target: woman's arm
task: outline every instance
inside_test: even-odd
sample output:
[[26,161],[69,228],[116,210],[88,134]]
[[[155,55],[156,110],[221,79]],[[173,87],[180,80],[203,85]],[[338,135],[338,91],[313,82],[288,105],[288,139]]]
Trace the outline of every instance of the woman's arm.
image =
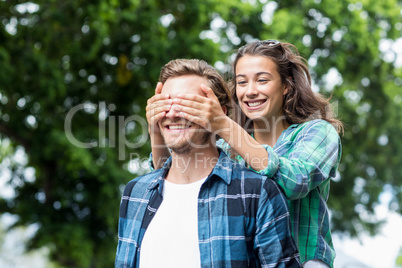
[[[284,144],[286,152],[279,155],[270,145],[260,145],[269,156],[258,161],[258,155],[248,159],[244,159],[248,164],[249,168],[276,181],[284,191],[287,198],[291,200],[300,199],[304,197],[313,189],[317,187],[321,190],[325,189],[324,185],[328,183],[330,179],[336,176],[336,171],[339,164],[341,153],[341,143],[339,135],[331,124],[323,120],[314,120],[300,126],[297,130],[297,134]],[[266,159],[269,160],[261,166],[266,168],[258,170],[255,164]],[[233,148],[239,153],[240,150],[247,150],[248,146],[244,146],[244,148],[238,148],[235,141]]]
[[146,113],[148,124],[148,131],[150,136],[152,152],[153,159],[152,160],[153,168],[157,169],[161,168],[166,160],[170,156],[170,152],[165,143],[160,131],[158,123],[166,114],[166,112],[170,110],[172,102],[168,95],[162,95],[161,92],[163,84],[159,82],[155,90],[155,95],[147,100]]
[[268,149],[270,160],[269,170],[274,173],[272,176],[285,192],[288,199],[299,199],[304,197],[313,189],[329,182],[330,177],[335,177],[341,154],[341,143],[340,138],[334,127],[329,123],[323,120],[315,120],[304,124],[292,142],[293,143],[289,151],[283,156],[279,156],[272,148]]
[[339,163],[341,150],[340,143],[340,138],[333,126],[323,120],[315,120],[305,124],[303,128],[292,141],[293,145],[290,152],[284,157],[277,154],[270,145],[261,145],[240,126],[223,113],[220,107],[218,99],[213,93],[211,89],[204,86],[202,88],[206,95],[206,97],[191,95],[183,95],[178,99],[174,99],[175,108],[182,112],[184,118],[200,125],[218,135],[223,139],[243,158],[250,168],[259,173],[275,179],[284,191],[288,199],[297,199],[305,197],[312,189],[322,184],[330,178],[335,176],[336,169]]
[[268,164],[268,154],[265,148],[260,144],[239,125],[231,119],[225,114],[226,109],[221,106],[218,99],[213,92],[211,88],[201,85],[201,88],[207,97],[203,97],[198,95],[188,94],[180,95],[179,98],[174,99],[172,108],[181,112],[183,118],[201,126],[214,134],[218,135],[223,139],[255,170],[262,170],[266,168]]
[[[323,120],[313,120],[298,127],[297,134],[291,138],[287,143],[288,151],[280,155],[269,145],[259,145],[248,133],[243,133],[242,136],[253,140],[245,140],[240,137],[240,143],[236,142],[236,138],[232,139],[230,145],[243,158],[250,168],[259,173],[275,180],[281,186],[287,198],[292,200],[303,198],[313,189],[321,186],[329,182],[329,179],[335,177],[339,163],[341,154],[341,142],[338,134],[332,125]],[[233,137],[242,131],[235,132],[238,125],[232,128]],[[256,155],[257,149],[260,155]],[[226,139],[223,134],[222,138]],[[262,151],[259,146],[263,147]],[[321,190],[326,187],[322,187]]]

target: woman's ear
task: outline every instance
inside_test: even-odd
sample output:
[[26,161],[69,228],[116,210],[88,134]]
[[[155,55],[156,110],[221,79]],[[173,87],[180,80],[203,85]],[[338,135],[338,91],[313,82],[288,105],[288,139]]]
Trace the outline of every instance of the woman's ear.
[[284,89],[283,94],[284,95],[286,95],[289,91],[291,88],[292,77],[288,77],[286,80]]
[[289,91],[290,85],[288,84],[287,83],[284,89],[283,94],[284,95],[286,95]]

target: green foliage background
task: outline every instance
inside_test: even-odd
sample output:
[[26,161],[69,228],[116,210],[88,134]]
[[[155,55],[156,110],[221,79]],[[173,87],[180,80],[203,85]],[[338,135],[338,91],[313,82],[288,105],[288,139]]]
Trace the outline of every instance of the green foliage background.
[[[14,196],[0,199],[0,213],[8,212],[19,216],[16,225],[39,224],[40,228],[30,244],[31,248],[50,246],[52,259],[63,267],[112,267],[117,241],[118,210],[122,186],[136,175],[129,172],[130,157],[137,156],[145,160],[150,150],[149,143],[134,149],[121,143],[124,137],[132,145],[148,135],[137,121],[119,129],[124,120],[135,114],[145,119],[146,100],[153,94],[161,66],[174,58],[200,58],[212,63],[227,77],[230,70],[230,59],[236,48],[254,39],[276,39],[294,43],[310,64],[316,89],[330,97],[346,127],[343,139],[343,156],[337,181],[333,182],[329,201],[333,230],[353,235],[363,232],[374,234],[380,222],[373,213],[382,191],[391,193],[390,209],[401,213],[402,143],[399,134],[402,129],[402,64],[395,65],[396,55],[387,45],[402,37],[401,1],[347,0],[260,1],[196,0],[180,1],[166,0],[20,1],[0,0],[0,129],[2,169],[11,171],[8,181],[15,191]],[[66,117],[73,108],[85,104],[85,109],[78,110],[72,121],[72,134],[78,141],[97,143],[93,148],[79,148],[69,141],[64,125]],[[26,164],[13,160],[13,153],[23,150],[27,156]],[[332,86],[328,84],[328,73],[337,74],[338,80]],[[35,168],[34,179],[25,172],[28,167]],[[108,108],[99,114],[102,103]]]

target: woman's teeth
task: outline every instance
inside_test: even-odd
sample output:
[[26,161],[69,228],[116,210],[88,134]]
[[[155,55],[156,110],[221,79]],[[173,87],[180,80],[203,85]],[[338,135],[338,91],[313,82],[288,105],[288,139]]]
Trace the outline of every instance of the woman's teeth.
[[248,106],[251,107],[253,107],[261,105],[263,102],[264,101],[260,101],[256,102],[248,102]]

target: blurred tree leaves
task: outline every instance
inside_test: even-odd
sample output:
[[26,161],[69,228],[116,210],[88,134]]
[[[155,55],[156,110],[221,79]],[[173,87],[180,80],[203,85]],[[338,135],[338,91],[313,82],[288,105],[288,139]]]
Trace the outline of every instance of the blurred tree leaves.
[[[0,160],[8,157],[12,149],[23,148],[28,157],[28,163],[8,166],[13,172],[8,181],[15,188],[15,197],[4,199],[0,204],[0,212],[10,212],[19,216],[18,226],[38,222],[40,227],[30,246],[34,248],[49,245],[54,260],[64,267],[112,267],[115,253],[120,187],[135,176],[129,172],[132,158],[146,159],[150,149],[148,143],[142,144],[147,135],[138,116],[145,118],[146,101],[152,94],[162,65],[174,58],[200,58],[212,63],[227,76],[231,56],[237,47],[254,39],[277,39],[294,43],[304,57],[308,59],[317,90],[328,96],[333,95],[332,101],[346,127],[343,143],[343,156],[337,183],[333,181],[329,203],[332,213],[333,229],[355,235],[364,230],[374,233],[379,223],[373,213],[382,191],[392,193],[390,208],[401,213],[401,173],[402,145],[399,136],[401,129],[402,75],[401,62],[396,66],[396,55],[391,48],[401,44],[402,21],[400,1],[392,0],[383,1],[319,0],[297,1],[176,1],[153,0],[43,1],[1,1],[0,2],[0,95],[0,131],[2,141],[10,141],[7,152],[2,150]],[[34,179],[27,177],[24,166],[35,168]],[[70,119],[72,130],[69,137],[64,124]],[[70,137],[89,146],[81,148]]]
[[399,253],[395,261],[396,268],[397,267],[398,267],[402,266],[402,248],[400,248]]

